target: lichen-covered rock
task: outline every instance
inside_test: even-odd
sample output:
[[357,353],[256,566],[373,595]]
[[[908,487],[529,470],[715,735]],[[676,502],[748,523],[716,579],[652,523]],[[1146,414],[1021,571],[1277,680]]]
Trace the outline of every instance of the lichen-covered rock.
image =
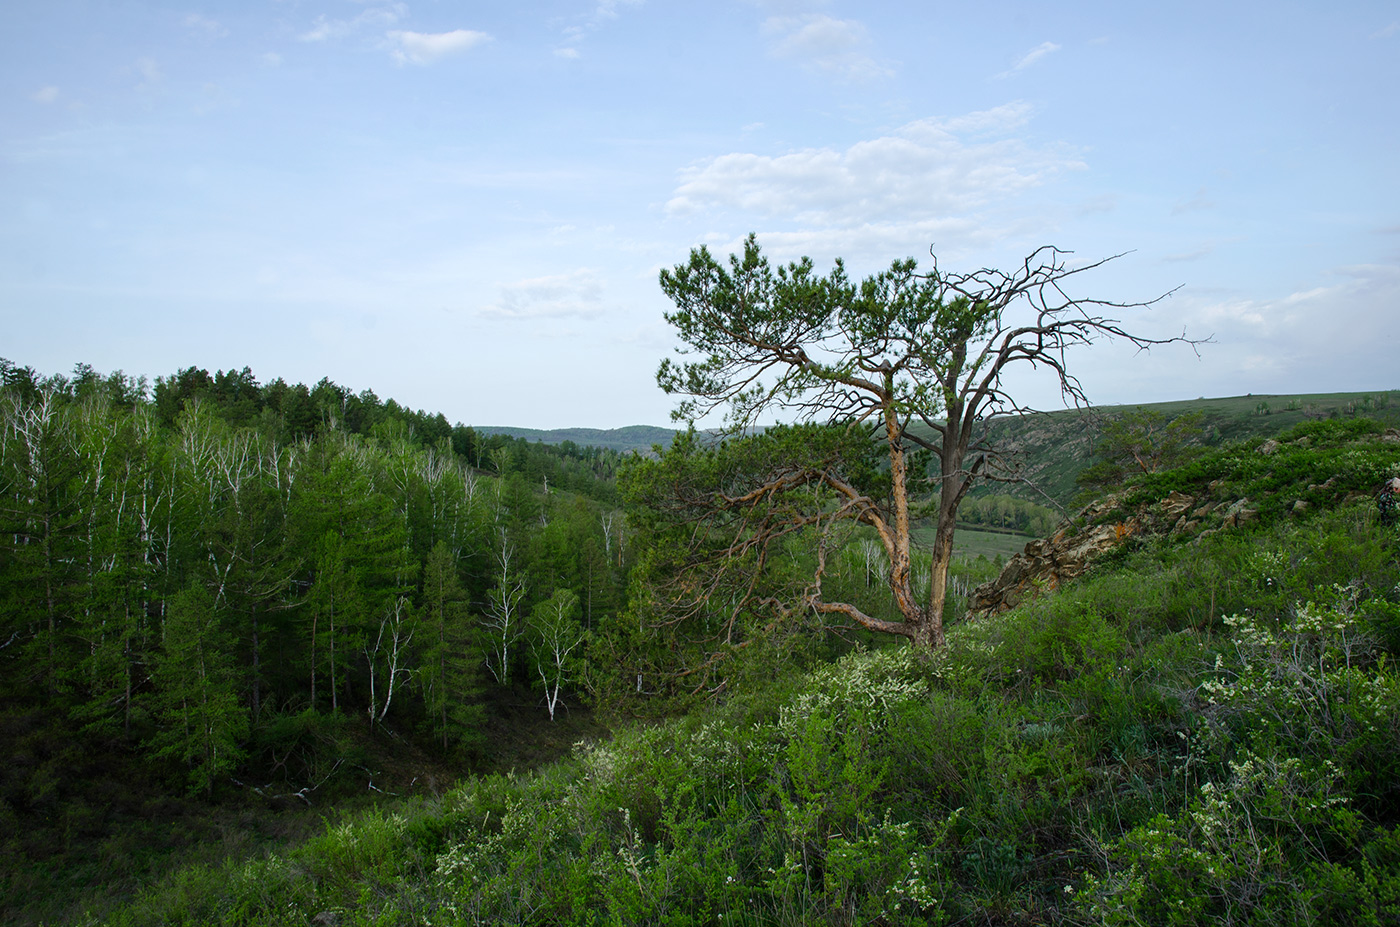
[[[1082,575],[1096,559],[1133,536],[1157,534],[1197,534],[1197,539],[1259,519],[1259,512],[1245,497],[1225,505],[1212,501],[1198,506],[1199,499],[1176,490],[1155,504],[1138,510],[1138,515],[1098,525],[1093,522],[1113,514],[1122,502],[1119,495],[1106,497],[1080,511],[1073,524],[1089,524],[1083,528],[1066,527],[1049,537],[1029,542],[1022,552],[1012,557],[997,578],[975,588],[969,598],[969,617],[978,618],[1008,610],[1034,596],[1039,589],[1055,590],[1064,582]],[[1212,517],[1213,527],[1203,528],[1205,516],[1220,515],[1218,525]]]
[[1196,501],[1193,497],[1177,491],[1173,491],[1159,503],[1159,507],[1168,519],[1176,519],[1188,511],[1195,505]]
[[1252,522],[1258,519],[1258,509],[1250,507],[1248,498],[1242,498],[1231,504],[1226,510],[1223,516],[1223,527],[1235,527]]
[[[1135,517],[1122,522],[1093,526],[1077,531],[1066,527],[1049,537],[1029,542],[1021,553],[1012,557],[998,578],[975,588],[970,597],[970,611],[974,617],[995,614],[1013,607],[1033,595],[1038,588],[1056,589],[1062,582],[1081,576],[1093,561],[1142,529],[1142,522]],[[1092,508],[1111,510],[1100,503]]]

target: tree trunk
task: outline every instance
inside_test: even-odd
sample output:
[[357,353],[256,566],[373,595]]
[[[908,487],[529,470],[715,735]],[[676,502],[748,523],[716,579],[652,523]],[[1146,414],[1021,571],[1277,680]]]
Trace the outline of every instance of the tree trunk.
[[255,600],[251,605],[252,657],[252,713],[255,724],[260,716],[260,661],[259,628],[257,612],[258,604]]
[[902,428],[894,411],[886,405],[885,420],[891,471],[891,486],[894,521],[891,540],[888,544],[890,561],[890,587],[895,599],[895,604],[907,624],[921,624],[921,610],[913,594],[911,585],[910,522],[907,489],[907,464],[903,446]]
[[947,595],[949,570],[953,554],[955,509],[945,511],[944,503],[940,500],[940,514],[936,530],[930,565],[929,597],[924,623],[927,628],[927,642],[920,645],[940,649],[945,643],[943,613]]

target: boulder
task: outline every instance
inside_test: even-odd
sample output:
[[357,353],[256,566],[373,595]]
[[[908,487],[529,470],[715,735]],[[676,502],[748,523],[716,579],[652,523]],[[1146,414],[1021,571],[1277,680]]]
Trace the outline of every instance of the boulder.
[[1173,529],[1173,533],[1194,533],[1200,526],[1202,520],[1193,518],[1188,520],[1188,516],[1182,516]]
[[1251,522],[1258,519],[1258,510],[1249,506],[1248,498],[1242,498],[1231,504],[1223,514],[1223,527],[1234,527]]
[[[1114,513],[1121,500],[1116,496],[1108,497],[1083,509],[1074,521],[1078,523],[1090,522],[1086,528],[1063,527],[1052,536],[1028,542],[1021,553],[1012,557],[997,578],[975,588],[969,597],[969,618],[977,618],[993,615],[1009,609],[1031,598],[1041,589],[1054,590],[1062,583],[1082,575],[1099,557],[1134,536],[1172,532],[1178,534],[1196,534],[1193,544],[1223,529],[1236,527],[1257,520],[1260,513],[1245,497],[1227,504],[1212,502],[1197,506],[1197,498],[1175,491],[1156,504],[1139,510],[1139,514],[1120,521],[1095,525],[1093,519]],[[1213,513],[1222,515],[1221,524],[1202,530],[1202,518]]]
[[1175,519],[1191,509],[1195,504],[1196,500],[1192,497],[1178,491],[1174,491],[1158,503],[1164,515],[1169,519]]

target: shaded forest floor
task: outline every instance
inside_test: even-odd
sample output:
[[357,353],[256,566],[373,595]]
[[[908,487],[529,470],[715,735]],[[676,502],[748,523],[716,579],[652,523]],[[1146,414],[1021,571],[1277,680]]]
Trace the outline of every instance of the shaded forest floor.
[[519,687],[494,695],[480,745],[472,758],[454,761],[387,727],[372,731],[360,717],[342,719],[335,741],[334,773],[301,800],[293,784],[265,785],[278,775],[266,759],[252,757],[234,781],[221,784],[212,797],[172,792],[169,773],[138,757],[120,737],[77,737],[39,710],[0,712],[0,742],[9,745],[7,760],[0,768],[0,924],[72,923],[85,913],[98,914],[188,865],[252,859],[282,852],[326,830],[328,825],[413,798],[439,797],[468,775],[532,771],[569,753],[580,740],[605,740],[610,734],[587,707],[572,703],[551,721],[534,693]]

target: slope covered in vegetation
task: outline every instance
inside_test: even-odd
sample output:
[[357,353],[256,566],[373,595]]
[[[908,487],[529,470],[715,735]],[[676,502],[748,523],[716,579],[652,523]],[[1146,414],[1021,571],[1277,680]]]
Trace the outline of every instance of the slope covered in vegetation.
[[[996,924],[1395,923],[1400,914],[1400,540],[1396,525],[1379,522],[1374,498],[1322,495],[1307,510],[1261,509],[1258,518],[1207,535],[1167,534],[1121,549],[1082,580],[994,617],[953,626],[947,649],[925,662],[903,647],[857,652],[803,674],[754,674],[726,700],[665,723],[626,727],[607,743],[581,743],[570,758],[529,775],[471,778],[447,793],[341,821],[294,851],[248,862],[192,867],[106,917],[106,923],[383,924],[991,923]],[[1373,429],[1292,443],[1284,470],[1295,483],[1322,485],[1341,468],[1370,486],[1400,472],[1400,448]],[[1220,453],[1243,495],[1261,498],[1284,477],[1250,447]],[[1199,462],[1143,480],[1137,490],[1152,498],[1204,478]]]
[[1372,393],[1349,393],[1211,398],[1144,404],[1131,407],[1101,406],[1083,410],[1065,410],[1034,415],[995,417],[986,423],[988,439],[1004,452],[1010,465],[1027,481],[984,491],[995,493],[1009,493],[1037,503],[1070,506],[1079,491],[1081,475],[1104,450],[1105,437],[1118,423],[1148,420],[1165,429],[1182,417],[1189,426],[1185,441],[1188,448],[1213,449],[1272,436],[1306,423],[1366,418],[1391,426],[1400,425],[1400,395],[1392,390]]
[[146,391],[145,383],[80,367],[73,377],[49,377],[0,361],[0,738],[7,760],[0,773],[0,921],[59,918],[74,889],[96,882],[118,895],[192,847],[205,854],[212,839],[238,854],[303,833],[308,821],[352,795],[439,789],[465,771],[558,752],[520,747],[522,715],[555,716],[575,732],[592,729],[584,718],[562,721],[564,710],[580,707],[578,645],[593,626],[621,608],[627,571],[610,473],[620,456],[591,449],[561,449],[490,436],[323,382],[314,387],[258,384],[248,372],[212,375],[190,368]]

